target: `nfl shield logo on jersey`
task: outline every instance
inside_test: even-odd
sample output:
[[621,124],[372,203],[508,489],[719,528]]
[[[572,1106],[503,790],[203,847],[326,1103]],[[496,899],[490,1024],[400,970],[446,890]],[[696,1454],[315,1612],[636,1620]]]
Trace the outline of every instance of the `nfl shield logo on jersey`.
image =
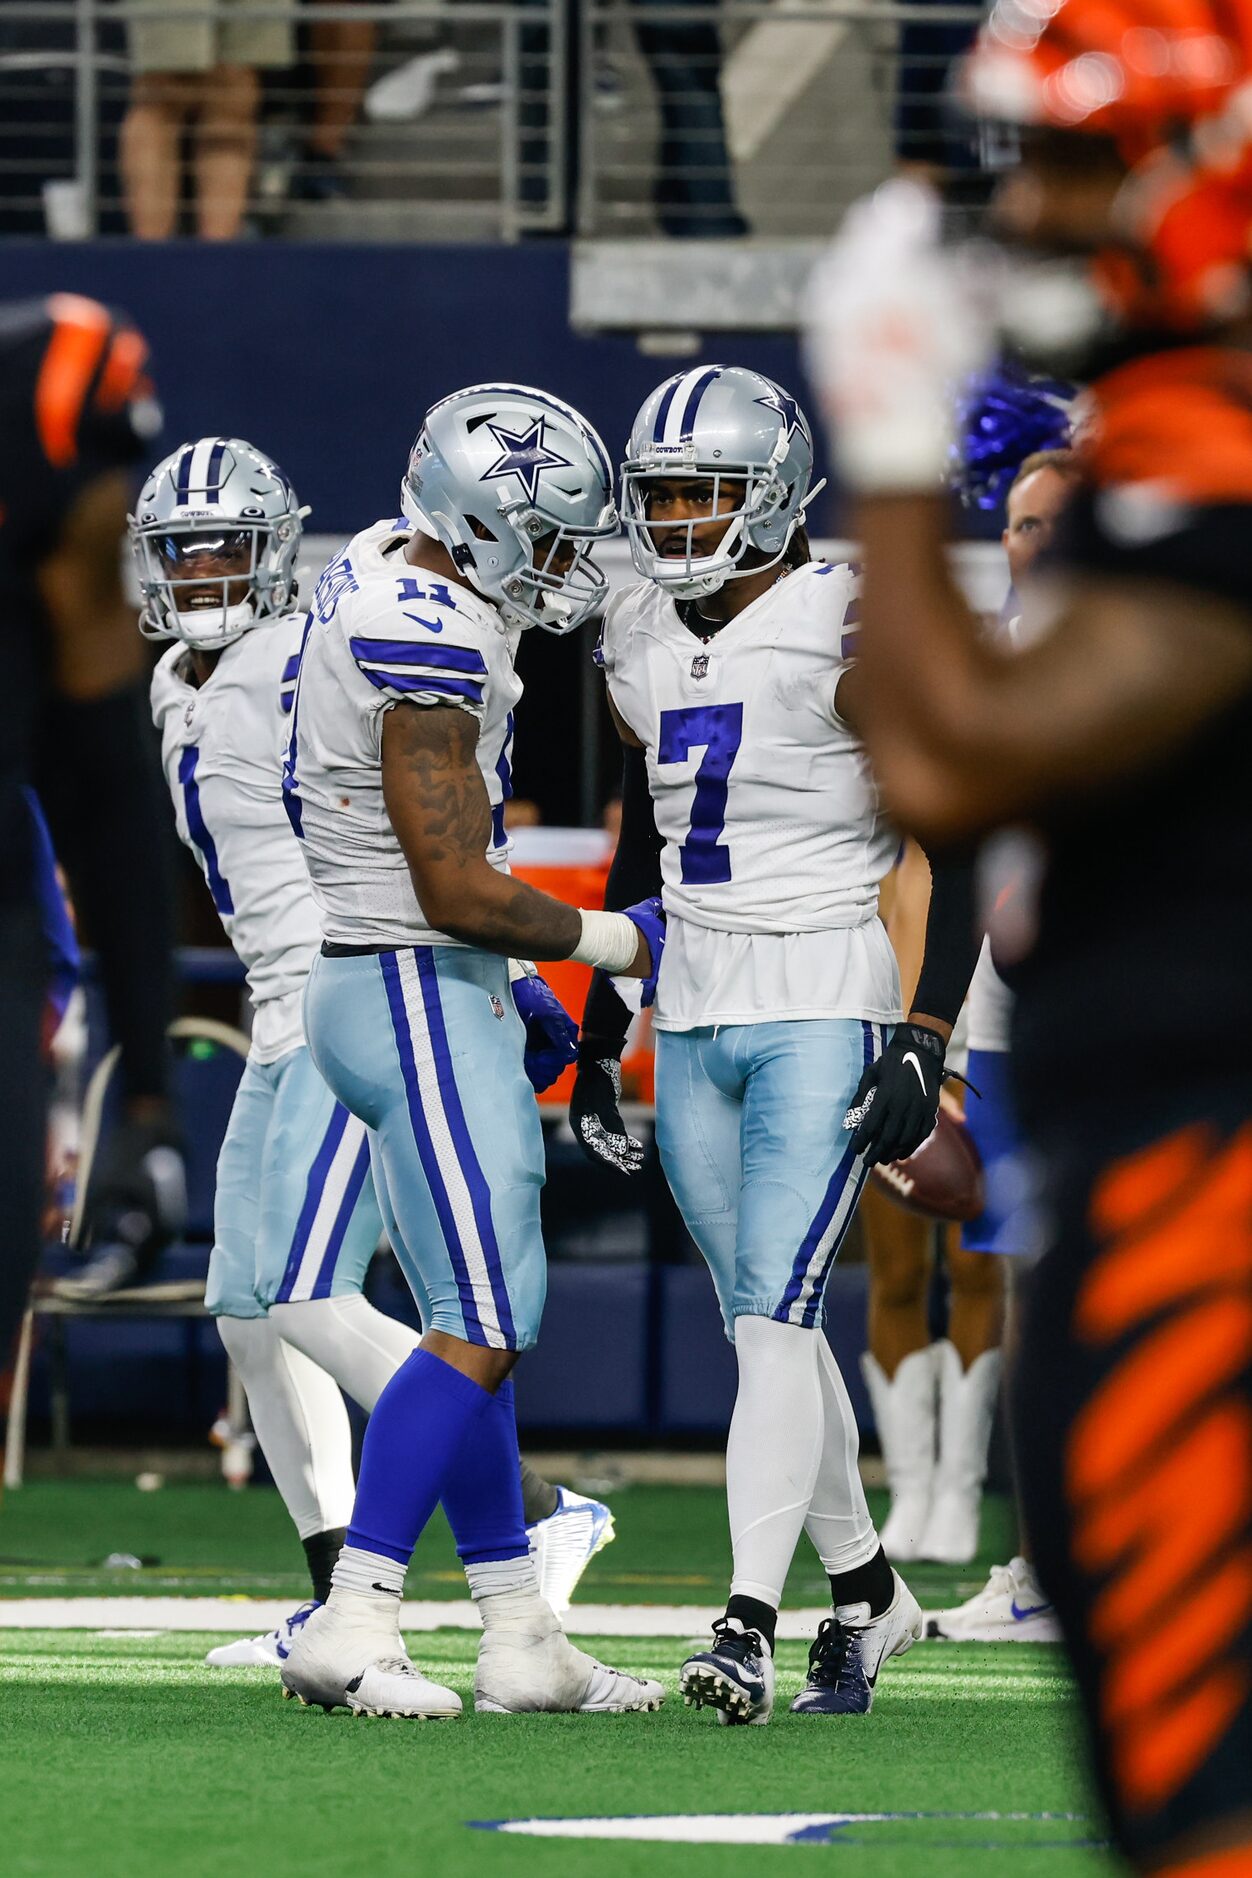
[[708,653],[693,655],[691,667],[691,678],[696,679],[702,679],[708,674],[710,658]]
[[497,1019],[503,1019],[504,1015],[504,1007],[498,996],[493,993],[490,996],[490,1003],[493,1013]]

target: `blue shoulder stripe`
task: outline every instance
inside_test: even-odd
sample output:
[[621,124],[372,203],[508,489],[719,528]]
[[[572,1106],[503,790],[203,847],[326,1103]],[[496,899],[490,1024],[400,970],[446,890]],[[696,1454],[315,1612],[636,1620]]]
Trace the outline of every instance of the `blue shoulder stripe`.
[[352,654],[359,664],[386,663],[391,665],[432,667],[486,676],[487,667],[481,654],[469,648],[408,641],[354,637],[349,642]]
[[412,672],[392,672],[367,668],[363,668],[365,677],[378,689],[406,692],[426,692],[463,698],[475,703],[481,703],[483,698],[483,684],[470,679],[444,677]]

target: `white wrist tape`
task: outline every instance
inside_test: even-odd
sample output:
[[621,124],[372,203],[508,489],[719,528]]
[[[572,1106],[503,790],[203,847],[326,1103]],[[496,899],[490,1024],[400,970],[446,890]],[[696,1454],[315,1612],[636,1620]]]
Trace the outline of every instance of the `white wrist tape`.
[[614,973],[626,972],[636,956],[640,935],[634,923],[623,913],[581,910],[582,928],[580,940],[570,956],[571,960]]
[[836,424],[833,439],[842,481],[860,494],[940,491],[951,468],[952,418],[943,398],[920,395],[902,408],[885,409],[872,420]]

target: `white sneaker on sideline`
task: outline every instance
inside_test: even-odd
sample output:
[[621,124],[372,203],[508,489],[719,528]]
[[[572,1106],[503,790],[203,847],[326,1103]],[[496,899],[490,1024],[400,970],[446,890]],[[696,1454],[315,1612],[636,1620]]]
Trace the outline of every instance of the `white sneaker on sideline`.
[[278,1666],[286,1660],[296,1639],[312,1612],[320,1608],[316,1600],[309,1600],[299,1606],[274,1629],[257,1636],[215,1646],[207,1654],[204,1660],[207,1666],[220,1667],[263,1665]]
[[615,1712],[659,1709],[665,1696],[661,1683],[608,1668],[570,1643],[553,1611],[533,1593],[504,1593],[479,1601],[484,1624],[475,1678],[475,1709],[482,1713],[570,1713]]
[[985,1586],[961,1606],[926,1614],[926,1637],[954,1641],[1060,1643],[1063,1639],[1054,1608],[1040,1586],[1030,1563],[1019,1556],[1012,1559],[1007,1566],[993,1566]]
[[458,1694],[427,1679],[408,1659],[394,1615],[390,1625],[371,1616],[363,1617],[329,1604],[311,1612],[280,1670],[284,1696],[328,1710],[347,1706],[354,1714],[437,1719],[459,1715],[463,1706]]
[[559,1618],[568,1611],[574,1591],[592,1558],[615,1538],[614,1519],[609,1507],[564,1487],[557,1487],[558,1505],[552,1514],[527,1528],[531,1557],[535,1567],[540,1595]]

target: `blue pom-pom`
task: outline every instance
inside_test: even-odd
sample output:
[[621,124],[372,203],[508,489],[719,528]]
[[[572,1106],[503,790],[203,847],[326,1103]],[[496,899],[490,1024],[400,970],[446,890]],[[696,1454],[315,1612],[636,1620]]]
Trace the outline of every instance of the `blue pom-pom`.
[[967,382],[958,399],[959,442],[954,446],[952,482],[964,503],[988,510],[998,506],[1023,461],[1035,452],[1065,447],[1071,442],[1071,409],[1078,388],[1062,381],[1031,376],[1011,365],[1002,363]]

